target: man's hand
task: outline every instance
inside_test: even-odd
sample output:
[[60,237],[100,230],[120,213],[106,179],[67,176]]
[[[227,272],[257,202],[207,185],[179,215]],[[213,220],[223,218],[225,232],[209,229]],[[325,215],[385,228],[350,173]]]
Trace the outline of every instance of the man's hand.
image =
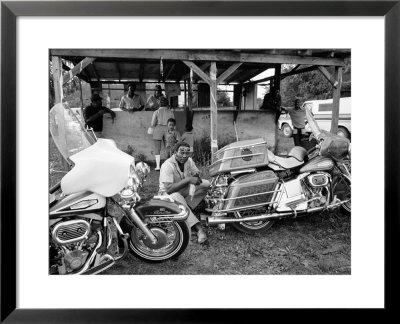
[[189,177],[187,178],[190,184],[199,185],[203,182],[202,181],[201,178],[197,177]]

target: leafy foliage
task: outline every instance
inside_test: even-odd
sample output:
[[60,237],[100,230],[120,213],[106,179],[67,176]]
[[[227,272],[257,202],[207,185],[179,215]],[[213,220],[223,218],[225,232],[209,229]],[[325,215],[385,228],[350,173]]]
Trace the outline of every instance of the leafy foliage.
[[[296,97],[302,102],[309,100],[326,99],[332,98],[333,94],[333,87],[325,77],[317,70],[287,77],[281,81],[281,88],[282,106],[293,106],[293,103]],[[284,65],[282,73],[289,71],[293,68],[293,65]],[[328,68],[328,71],[332,74],[334,73],[333,68]]]

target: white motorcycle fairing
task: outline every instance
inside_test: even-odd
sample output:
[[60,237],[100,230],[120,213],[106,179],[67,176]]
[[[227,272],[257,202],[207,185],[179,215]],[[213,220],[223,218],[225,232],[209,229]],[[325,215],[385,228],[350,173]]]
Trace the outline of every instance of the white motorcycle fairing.
[[119,192],[126,185],[129,178],[130,166],[134,162],[134,158],[118,149],[114,141],[109,139],[99,139],[96,143],[89,147],[69,157],[75,164],[72,170],[64,176],[61,182],[61,188],[64,194],[70,194],[85,191],[90,191],[108,197],[112,196]]

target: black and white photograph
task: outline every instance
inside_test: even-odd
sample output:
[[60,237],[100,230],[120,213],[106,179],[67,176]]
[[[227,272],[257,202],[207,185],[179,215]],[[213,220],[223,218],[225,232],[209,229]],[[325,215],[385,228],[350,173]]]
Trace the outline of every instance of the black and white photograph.
[[394,238],[398,236],[398,159],[399,1],[246,1],[237,0],[223,1],[11,1],[1,4],[1,187],[1,295],[0,322],[83,323],[89,322],[120,323],[162,322],[177,323],[235,322],[244,316],[250,322],[269,316],[271,311],[322,310],[359,309],[392,309],[396,275]]
[[351,49],[303,49],[49,49],[49,166],[50,188],[49,225],[49,275],[93,274],[114,275],[166,274],[200,275],[351,275]]

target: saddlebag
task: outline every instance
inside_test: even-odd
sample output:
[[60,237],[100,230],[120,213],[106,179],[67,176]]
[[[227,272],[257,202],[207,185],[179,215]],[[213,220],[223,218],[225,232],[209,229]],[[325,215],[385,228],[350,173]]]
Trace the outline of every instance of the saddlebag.
[[275,190],[278,182],[278,178],[273,171],[267,171],[259,172],[241,177],[230,185],[225,199],[224,210],[250,208],[253,206],[261,206],[272,202],[273,198],[276,194]]
[[268,153],[267,145],[264,139],[260,138],[258,139],[254,139],[235,142],[226,146],[215,153],[214,158],[215,162],[210,166],[209,173],[211,177],[212,177],[220,173],[224,173],[243,169],[260,167],[268,164]]

